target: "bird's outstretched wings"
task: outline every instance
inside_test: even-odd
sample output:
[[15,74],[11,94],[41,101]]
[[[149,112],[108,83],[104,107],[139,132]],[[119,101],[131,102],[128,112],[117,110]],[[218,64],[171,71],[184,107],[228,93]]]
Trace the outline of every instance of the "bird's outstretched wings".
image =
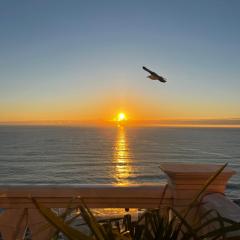
[[[144,66],[142,68],[146,71],[150,73],[150,74],[154,74],[154,72],[153,72]],[[155,74],[156,74],[156,73],[155,72]]]
[[164,83],[166,82],[166,79],[161,76],[160,76],[156,73],[143,66],[142,68],[146,71],[150,73],[151,74],[147,77],[153,80],[157,80]]

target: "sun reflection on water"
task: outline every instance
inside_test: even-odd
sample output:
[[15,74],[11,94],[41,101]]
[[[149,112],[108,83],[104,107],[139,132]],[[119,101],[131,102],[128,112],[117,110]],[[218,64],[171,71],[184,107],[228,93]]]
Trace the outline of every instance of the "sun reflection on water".
[[114,157],[113,161],[115,166],[115,169],[114,176],[117,182],[117,185],[125,185],[129,184],[129,180],[128,179],[132,174],[132,169],[131,162],[132,156],[130,152],[128,143],[126,135],[125,129],[123,126],[119,127],[118,128],[118,129],[116,141],[114,147]]

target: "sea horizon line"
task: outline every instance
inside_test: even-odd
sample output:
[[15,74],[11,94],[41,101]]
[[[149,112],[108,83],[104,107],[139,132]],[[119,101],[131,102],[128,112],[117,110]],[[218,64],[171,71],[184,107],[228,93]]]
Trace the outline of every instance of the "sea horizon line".
[[[121,126],[135,127],[194,127],[227,128],[240,128],[240,118],[167,118],[163,119],[147,119],[143,120],[137,119],[130,119],[120,123]],[[26,120],[14,121],[0,121],[0,126],[12,126],[16,125],[23,126],[71,126],[109,126],[109,127],[118,125],[118,121],[112,120],[105,120],[99,119],[95,120],[91,119],[89,120],[36,120],[30,121]]]

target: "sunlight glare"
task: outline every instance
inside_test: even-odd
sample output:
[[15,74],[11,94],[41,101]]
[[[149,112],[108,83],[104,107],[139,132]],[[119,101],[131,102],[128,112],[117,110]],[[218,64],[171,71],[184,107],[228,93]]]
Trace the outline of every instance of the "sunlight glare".
[[115,166],[114,178],[116,179],[117,183],[117,185],[127,185],[130,183],[129,182],[128,178],[133,176],[133,171],[131,163],[132,155],[130,151],[129,147],[125,133],[125,129],[123,128],[119,128],[118,130],[116,142],[115,141],[114,155],[113,162]]
[[118,114],[118,118],[117,118],[119,122],[122,121],[126,120],[126,115],[122,112]]

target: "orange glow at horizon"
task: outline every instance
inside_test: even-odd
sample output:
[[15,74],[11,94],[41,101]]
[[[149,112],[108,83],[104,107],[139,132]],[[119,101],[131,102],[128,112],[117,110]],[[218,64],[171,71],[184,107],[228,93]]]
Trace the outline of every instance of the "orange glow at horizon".
[[[118,97],[117,94],[106,95],[102,98],[93,98],[96,96],[91,96],[92,99],[88,101],[88,95],[86,101],[81,101],[77,97],[73,96],[66,100],[61,98],[53,99],[50,101],[28,101],[27,103],[17,102],[11,103],[10,107],[3,103],[0,103],[1,114],[0,119],[0,123],[19,124],[61,124],[112,125],[129,125],[129,126],[142,124],[143,125],[172,125],[181,126],[192,125],[196,126],[196,120],[199,120],[199,125],[207,126],[205,124],[220,126],[219,124],[212,123],[212,120],[221,120],[221,124],[223,127],[228,126],[232,127],[229,120],[240,117],[230,114],[226,114],[225,108],[216,108],[212,105],[209,105],[208,111],[200,105],[197,107],[190,103],[186,106],[182,103],[178,103],[174,104],[170,101],[160,105],[157,101],[152,102],[148,99],[140,98],[131,92],[131,96]],[[239,121],[235,121],[233,127],[239,127]]]

